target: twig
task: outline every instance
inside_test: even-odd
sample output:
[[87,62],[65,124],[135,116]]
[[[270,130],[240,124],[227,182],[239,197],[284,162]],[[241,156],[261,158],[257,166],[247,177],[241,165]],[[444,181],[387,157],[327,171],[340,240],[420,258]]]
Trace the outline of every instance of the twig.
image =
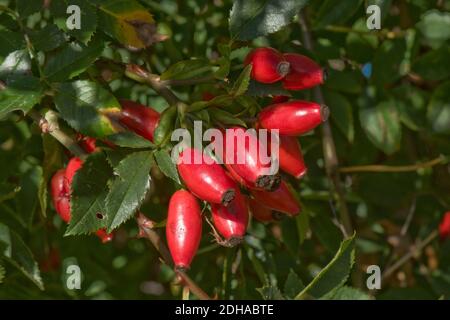
[[178,79],[168,80],[162,80],[160,81],[162,85],[167,86],[184,86],[197,84],[206,83],[211,81],[215,79],[215,77],[213,76],[206,76],[204,77],[187,79],[183,79],[177,80]]
[[390,276],[391,275],[404,264],[412,258],[416,256],[431,242],[440,234],[437,230],[433,230],[427,237],[416,246],[414,247],[407,253],[398,260],[382,274],[381,278],[384,280]]
[[[171,257],[170,253],[168,249],[157,232],[152,228],[153,224],[154,223],[141,213],[137,218],[137,222],[141,231],[142,231],[142,235],[148,239],[161,255],[162,258],[166,264],[173,265],[173,261]],[[176,273],[181,277],[185,284],[190,290],[194,294],[201,300],[211,300],[211,298],[182,270],[175,270]]]
[[59,128],[58,119],[56,115],[53,111],[49,111],[43,116],[37,111],[31,110],[28,114],[39,126],[44,134],[49,134],[57,140],[65,147],[75,155],[81,157],[85,157],[86,153],[74,140]]
[[354,166],[342,167],[338,170],[342,173],[367,172],[407,172],[416,171],[420,169],[426,168],[445,163],[446,158],[442,156],[441,156],[429,161],[412,165],[393,166],[385,165],[368,165]]
[[[340,216],[340,220],[343,225],[345,233],[345,237],[353,233],[353,228],[344,193],[340,179],[339,173],[338,162],[334,141],[329,122],[327,121],[322,124],[322,126],[324,159],[326,171],[329,179],[333,186],[336,194]],[[302,30],[304,46],[308,49],[313,51],[313,45],[310,32],[304,16],[301,11],[299,15],[299,20]],[[315,98],[319,104],[326,104],[320,87],[315,87],[314,91]]]
[[181,102],[176,96],[167,86],[164,82],[160,80],[159,76],[151,73],[140,66],[133,64],[127,64],[126,66],[125,75],[134,80],[139,82],[148,84],[150,86],[160,95],[171,105],[175,105]]

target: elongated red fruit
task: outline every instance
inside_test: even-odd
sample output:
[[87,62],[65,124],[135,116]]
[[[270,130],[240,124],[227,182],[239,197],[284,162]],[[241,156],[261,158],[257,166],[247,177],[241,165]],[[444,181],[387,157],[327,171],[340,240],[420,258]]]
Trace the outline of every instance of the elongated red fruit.
[[85,136],[79,133],[77,133],[76,138],[77,141],[80,146],[88,153],[93,153],[96,149],[96,139],[91,137]]
[[251,193],[254,199],[264,205],[277,211],[285,213],[291,216],[295,216],[299,214],[301,210],[300,204],[296,198],[293,194],[288,185],[285,181],[282,181],[278,189],[272,192],[263,191],[259,190],[251,190]]
[[107,233],[106,229],[100,229],[96,231],[97,238],[98,237],[101,241],[102,243],[106,243],[112,241],[114,237],[114,233]]
[[51,194],[54,207],[56,211],[65,222],[68,223],[71,217],[70,210],[70,190],[68,189],[68,185],[66,181],[65,174],[65,170],[60,168],[54,175],[51,180]]
[[252,198],[249,198],[248,201],[250,211],[252,215],[252,217],[261,222],[271,222],[275,220],[273,215],[274,211],[270,208],[264,205],[258,201]]
[[218,164],[212,158],[198,150],[193,148],[187,148],[180,153],[177,168],[182,179],[190,191],[200,199],[213,203],[227,205],[234,199],[237,188],[236,184],[225,171],[223,167]]
[[188,269],[192,260],[196,253],[201,239],[202,229],[202,223],[201,210],[197,200],[190,192],[183,190],[178,190],[172,196],[169,204],[166,228],[166,235],[169,249],[175,265],[177,269]]
[[282,81],[283,83],[283,87],[288,90],[298,90],[307,89],[323,83],[325,81],[326,75],[323,68],[322,68],[315,62],[309,58],[303,55],[299,54],[292,53],[288,53],[283,55],[285,59],[290,65],[290,72],[286,75]]
[[298,179],[305,175],[307,171],[300,145],[297,138],[291,136],[279,135],[279,165],[282,170]]
[[450,211],[445,213],[444,217],[443,217],[439,226],[439,231],[440,239],[443,240],[450,238]]
[[156,111],[151,108],[129,100],[122,100],[120,101],[122,108],[120,122],[124,125],[129,129],[133,131],[137,134],[145,138],[150,141],[153,141],[154,133],[155,130],[158,125],[160,118],[160,114]]
[[252,64],[251,78],[259,82],[264,83],[272,83],[276,82],[280,80],[288,74],[289,70],[289,65],[286,61],[281,53],[274,49],[269,47],[265,47],[252,50],[247,56],[244,62],[245,65]]
[[279,134],[295,136],[303,134],[313,129],[328,119],[329,111],[327,106],[318,104],[313,102],[296,100],[283,103],[271,105],[263,109],[258,115],[259,125],[266,129],[279,129]]
[[[53,203],[56,211],[61,218],[64,222],[69,223],[71,218],[71,207],[70,200],[71,186],[75,173],[81,168],[83,163],[81,159],[74,157],[69,162],[66,169],[61,169],[55,173],[51,180],[51,194]],[[113,238],[113,233],[107,233],[105,229],[101,229],[96,232],[96,234],[100,239],[103,243],[110,242]]]
[[70,190],[73,180],[73,178],[76,172],[82,167],[83,163],[83,162],[79,157],[74,157],[70,159],[65,171],[66,183],[67,183],[66,187]]
[[211,211],[214,225],[217,231],[224,237],[226,241],[225,245],[230,247],[238,244],[242,241],[246,231],[249,218],[248,207],[246,200],[242,194],[237,190],[235,199],[226,207],[221,205],[211,204]]
[[[266,190],[273,190],[277,188],[281,180],[278,172],[271,172],[270,152],[268,152],[267,144],[260,141],[255,132],[249,131],[241,127],[227,128],[224,138],[224,145],[222,158],[225,165],[232,173],[240,176],[248,187],[254,188],[258,188]],[[264,160],[261,155],[268,157]]]

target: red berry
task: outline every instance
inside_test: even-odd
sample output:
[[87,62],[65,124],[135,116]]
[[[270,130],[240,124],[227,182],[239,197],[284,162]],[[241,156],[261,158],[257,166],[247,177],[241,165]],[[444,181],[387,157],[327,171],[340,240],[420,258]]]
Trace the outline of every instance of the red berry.
[[114,234],[112,233],[107,233],[106,229],[100,229],[96,231],[96,235],[98,236],[102,243],[106,243],[112,241],[113,237],[114,239]]
[[226,246],[234,246],[242,241],[246,231],[249,217],[247,204],[243,195],[237,190],[235,199],[227,206],[212,204],[211,207],[211,211],[214,225],[216,229],[226,240]]
[[66,183],[67,183],[66,187],[69,191],[70,190],[75,173],[82,167],[83,163],[81,159],[77,157],[72,157],[74,158],[70,159],[65,171]]
[[444,217],[443,217],[439,226],[439,231],[440,239],[443,240],[444,240],[450,237],[450,211],[445,213]]
[[210,92],[206,91],[202,93],[202,100],[205,101],[209,101],[215,98],[215,95]]
[[300,90],[310,88],[323,83],[326,77],[324,70],[316,63],[308,57],[298,54],[292,53],[288,53],[283,55],[286,60],[290,65],[290,71],[283,80],[283,85],[285,89],[290,90]]
[[267,129],[279,129],[279,135],[289,135],[294,136],[303,134],[313,129],[323,122],[327,120],[329,113],[328,107],[312,102],[302,101],[296,100],[269,106],[263,109],[258,116],[260,126]]
[[56,211],[65,222],[68,223],[71,217],[70,212],[70,191],[67,184],[65,174],[65,170],[61,169],[55,173],[51,180],[51,194],[54,207]]
[[291,216],[295,216],[299,214],[301,210],[300,204],[296,198],[288,185],[285,181],[282,181],[278,189],[272,192],[263,191],[257,190],[251,190],[251,193],[255,200],[268,207],[274,210],[285,213]]
[[265,206],[258,201],[252,198],[249,198],[248,202],[249,204],[249,208],[252,215],[252,217],[261,222],[270,222],[274,220],[273,210],[269,207]]
[[258,48],[251,51],[247,56],[244,62],[245,65],[252,64],[251,78],[259,82],[266,83],[273,83],[278,81],[282,79],[289,71],[289,63],[286,62],[282,54],[273,48],[266,47],[264,48]]
[[[197,149],[187,148],[180,153],[177,167],[180,175],[186,185],[191,192],[198,197],[203,200],[213,203],[226,205],[233,200],[238,186],[235,183],[228,175],[225,170],[210,157]],[[195,163],[198,159],[199,163]]]
[[137,134],[145,138],[150,141],[153,141],[153,138],[155,130],[158,125],[160,118],[160,114],[151,108],[129,100],[122,100],[120,101],[122,108],[120,122],[124,125],[129,129],[133,131]]
[[91,153],[95,151],[96,149],[96,139],[94,138],[85,136],[79,133],[77,133],[76,140],[77,140],[79,145],[88,153]]
[[201,210],[196,198],[190,192],[183,190],[179,190],[172,195],[169,205],[166,227],[166,235],[169,249],[175,265],[177,269],[188,269],[200,243],[202,232],[202,223]]
[[290,97],[288,96],[280,95],[276,95],[278,96],[273,96],[272,99],[272,104],[281,103],[289,101]]
[[232,174],[241,177],[246,186],[253,188],[259,188],[267,190],[273,190],[277,188],[280,182],[280,178],[279,174],[269,174],[271,163],[263,163],[260,153],[268,157],[270,155],[268,151],[267,145],[259,140],[255,132],[252,132],[240,127],[228,128],[224,138],[224,148],[221,157],[226,166]]
[[305,175],[307,171],[307,167],[305,165],[302,152],[297,138],[295,137],[280,135],[279,138],[279,164],[281,169],[286,172],[297,178],[300,178]]

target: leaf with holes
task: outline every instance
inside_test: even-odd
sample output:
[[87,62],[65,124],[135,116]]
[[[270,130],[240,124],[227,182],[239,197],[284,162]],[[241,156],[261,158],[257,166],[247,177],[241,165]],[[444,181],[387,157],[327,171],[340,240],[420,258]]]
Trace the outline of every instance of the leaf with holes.
[[84,80],[78,80],[80,81],[68,82],[59,85],[57,94],[55,96],[55,104],[60,113],[61,117],[66,121],[75,129],[85,135],[97,138],[102,138],[116,133],[121,130],[115,126],[114,117],[121,111],[121,106],[114,96],[108,91],[95,82]]
[[70,235],[85,234],[93,232],[105,227],[106,218],[105,201],[108,194],[108,180],[113,176],[113,171],[106,158],[103,153],[98,152],[90,155],[85,161],[82,167],[75,174],[72,185],[71,206],[71,219],[66,231],[65,235]]
[[307,4],[308,0],[266,0],[262,1],[256,0],[236,0],[233,5],[229,20],[230,32],[233,39],[242,40],[251,40],[257,37],[267,35],[278,31],[293,21],[294,16]]
[[150,187],[151,178],[149,173],[153,162],[152,152],[146,151],[134,153],[123,159],[114,170],[115,175],[117,176],[111,185],[109,194],[106,199],[106,226],[110,232],[129,219],[134,214],[141,204],[144,199],[146,194]]

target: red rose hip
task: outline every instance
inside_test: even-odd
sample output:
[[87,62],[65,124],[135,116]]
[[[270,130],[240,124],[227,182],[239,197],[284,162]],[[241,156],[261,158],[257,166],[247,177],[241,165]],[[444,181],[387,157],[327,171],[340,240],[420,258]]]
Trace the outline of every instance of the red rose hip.
[[288,74],[289,70],[289,64],[284,58],[282,54],[276,50],[268,47],[258,48],[251,51],[247,56],[244,62],[245,65],[252,64],[251,78],[259,82],[264,83],[272,83],[276,82],[280,80]]
[[129,100],[122,100],[120,101],[122,109],[120,120],[121,124],[122,124],[132,131],[150,141],[153,141],[154,134],[155,130],[158,125],[160,118],[160,114],[156,111],[151,108]]
[[297,138],[291,136],[279,135],[279,165],[282,170],[298,179],[305,175],[307,171],[300,145]]
[[214,225],[216,229],[226,240],[224,244],[226,246],[234,246],[242,242],[244,236],[246,231],[249,217],[247,202],[243,195],[237,190],[235,198],[227,207],[221,205],[211,204],[211,211]]
[[183,190],[179,190],[172,195],[169,205],[166,228],[166,235],[169,249],[176,268],[181,270],[188,269],[192,260],[196,253],[201,239],[202,229],[202,223],[201,210],[196,198],[190,192]]
[[268,207],[291,216],[296,216],[300,213],[301,209],[300,205],[289,186],[285,181],[282,181],[280,185],[276,191],[270,192],[258,190],[251,190],[251,194],[255,200]]
[[237,185],[226,172],[223,167],[216,163],[215,160],[196,149],[192,148],[187,148],[180,153],[177,166],[179,174],[189,190],[200,199],[213,203],[227,205],[233,200],[237,189]]
[[439,226],[439,231],[440,239],[443,240],[444,240],[450,237],[450,211],[445,213],[444,217],[443,217]]
[[[222,158],[225,165],[233,175],[241,177],[245,185],[251,188],[258,188],[268,190],[273,190],[277,188],[280,182],[280,177],[278,172],[272,173],[271,170],[270,154],[266,145],[260,141],[255,131],[252,132],[240,127],[228,128],[224,138],[224,146]],[[263,161],[261,154],[268,157]]]
[[263,109],[258,116],[259,125],[266,129],[279,129],[279,135],[286,135],[295,136],[303,134],[313,129],[328,119],[329,112],[328,107],[312,102],[296,100],[283,103],[271,105]]
[[252,198],[249,198],[248,202],[250,211],[252,215],[253,218],[261,222],[271,222],[275,220],[279,220],[280,218],[280,214],[256,200]]
[[71,217],[70,210],[70,191],[67,184],[65,174],[65,170],[61,169],[55,173],[51,180],[51,194],[54,207],[59,216],[67,223],[69,222]]
[[303,55],[293,53],[289,53],[283,55],[286,60],[290,65],[290,72],[286,75],[282,81],[284,88],[288,90],[298,90],[307,89],[323,83],[325,81],[326,75],[323,69],[315,62],[309,58]]

